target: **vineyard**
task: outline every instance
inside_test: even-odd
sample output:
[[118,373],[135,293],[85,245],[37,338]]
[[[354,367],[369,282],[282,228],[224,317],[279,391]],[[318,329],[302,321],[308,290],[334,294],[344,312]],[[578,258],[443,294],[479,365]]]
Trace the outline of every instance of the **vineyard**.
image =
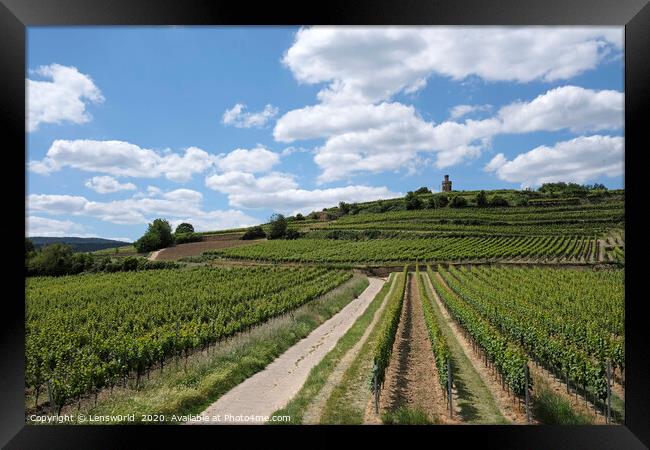
[[346,263],[366,263],[370,264],[401,263],[420,261],[429,262],[458,261],[478,261],[492,259],[525,258],[533,262],[543,262],[561,259],[568,262],[585,262],[594,252],[597,240],[586,237],[540,236],[536,237],[450,237],[411,239],[377,239],[361,241],[323,239],[274,240],[262,242],[250,246],[226,249],[205,253],[208,255],[233,259],[287,262]]
[[162,366],[167,358],[190,352],[293,309],[321,295],[350,278],[352,273],[318,268],[277,268],[260,267],[241,269],[202,268],[191,270],[161,270],[149,272],[80,275],[60,277],[37,277],[26,280],[26,387],[37,392],[48,384],[54,403],[60,407],[67,401],[117,383],[124,377],[135,374],[138,378],[156,363]]
[[624,342],[624,329],[623,275],[621,271],[609,272],[594,272],[547,269],[457,269],[452,267],[448,271],[439,267],[439,272],[449,287],[470,307],[539,362],[565,375],[567,380],[588,390],[602,400],[606,398],[606,362],[610,360],[613,368],[623,374],[625,367]]

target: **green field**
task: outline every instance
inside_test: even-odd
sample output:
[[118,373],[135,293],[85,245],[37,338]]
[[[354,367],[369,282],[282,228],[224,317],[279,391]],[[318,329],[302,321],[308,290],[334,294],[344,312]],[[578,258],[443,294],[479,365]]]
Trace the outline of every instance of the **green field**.
[[132,372],[138,376],[157,363],[162,363],[168,357],[202,347],[297,307],[323,294],[351,277],[351,273],[318,268],[280,268],[260,267],[237,269],[200,268],[191,270],[162,270],[147,272],[78,275],[59,277],[36,277],[28,279],[26,289],[26,382],[28,388],[38,389],[48,380],[56,404],[61,405],[67,400],[115,383]]

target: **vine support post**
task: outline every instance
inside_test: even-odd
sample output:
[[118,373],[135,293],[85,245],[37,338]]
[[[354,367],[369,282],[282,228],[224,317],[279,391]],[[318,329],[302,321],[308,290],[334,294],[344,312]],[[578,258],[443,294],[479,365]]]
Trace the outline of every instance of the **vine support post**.
[[529,387],[530,385],[530,377],[528,364],[526,364],[524,368],[525,374],[525,402],[527,421],[529,424],[531,423],[530,410]]
[[379,412],[379,399],[378,378],[378,367],[376,363],[375,363],[373,367],[373,386],[375,413],[378,414]]
[[47,386],[48,398],[50,407],[50,411],[51,415],[54,415],[55,407],[53,400],[52,390],[50,380],[47,380],[46,385]]
[[451,362],[449,358],[447,360],[447,377],[448,381],[447,385],[448,396],[449,414],[450,420],[453,416],[452,395],[452,381]]
[[611,360],[607,359],[607,364],[606,370],[607,376],[607,408],[606,423],[609,424],[611,423],[611,389],[612,375]]

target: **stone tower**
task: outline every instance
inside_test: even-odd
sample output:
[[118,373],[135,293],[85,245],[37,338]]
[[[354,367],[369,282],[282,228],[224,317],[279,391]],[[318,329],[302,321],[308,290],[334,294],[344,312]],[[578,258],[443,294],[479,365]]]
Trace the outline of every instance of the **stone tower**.
[[444,180],[442,183],[442,191],[445,192],[450,192],[452,189],[452,183],[449,179],[449,175],[444,175]]

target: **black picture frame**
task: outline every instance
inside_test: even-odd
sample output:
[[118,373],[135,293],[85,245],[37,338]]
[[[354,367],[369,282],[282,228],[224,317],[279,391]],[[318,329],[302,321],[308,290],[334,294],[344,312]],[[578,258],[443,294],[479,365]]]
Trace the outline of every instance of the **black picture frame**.
[[[266,2],[260,3],[195,0],[110,0],[0,0],[0,114],[4,140],[3,206],[11,208],[0,223],[4,243],[4,299],[0,316],[0,445],[13,449],[52,448],[129,448],[143,438],[146,447],[159,447],[159,443],[171,444],[178,437],[184,446],[191,445],[197,434],[217,446],[224,445],[223,437],[227,434],[241,442],[249,442],[253,432],[273,447],[295,443],[303,447],[340,445],[334,433],[342,431],[359,435],[365,445],[387,441],[391,437],[418,445],[434,446],[449,440],[455,446],[470,439],[487,448],[535,448],[634,449],[650,447],[650,381],[643,376],[650,373],[650,343],[648,337],[648,315],[644,313],[643,276],[645,268],[641,264],[642,221],[640,210],[645,206],[642,157],[647,139],[642,119],[650,115],[650,6],[647,0],[568,1],[497,0],[360,0],[289,3]],[[25,150],[25,83],[26,27],[48,25],[274,25],[337,24],[420,25],[625,25],[625,139],[626,241],[626,418],[624,426],[537,426],[335,427],[252,427],[36,426],[26,426],[24,418],[24,311],[23,252],[24,222],[16,219],[25,213],[25,159],[19,151]],[[416,444],[414,433],[423,439]],[[297,437],[287,441],[287,434]]]

